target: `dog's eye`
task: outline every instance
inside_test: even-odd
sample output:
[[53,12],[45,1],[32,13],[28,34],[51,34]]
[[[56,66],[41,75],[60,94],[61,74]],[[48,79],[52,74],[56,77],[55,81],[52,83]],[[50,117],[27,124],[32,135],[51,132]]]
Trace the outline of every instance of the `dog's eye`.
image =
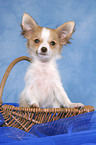
[[56,43],[55,41],[51,41],[50,44],[54,46]]
[[39,43],[41,41],[39,39],[35,39],[34,41],[35,43]]

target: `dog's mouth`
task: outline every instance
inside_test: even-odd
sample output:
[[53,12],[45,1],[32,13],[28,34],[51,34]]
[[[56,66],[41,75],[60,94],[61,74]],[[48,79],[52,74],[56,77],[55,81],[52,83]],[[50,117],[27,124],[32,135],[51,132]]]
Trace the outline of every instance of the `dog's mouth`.
[[46,53],[38,53],[36,50],[36,54],[38,55],[45,56],[49,55]]
[[38,55],[45,55],[46,56],[48,54],[42,53],[38,53]]
[[41,61],[48,61],[49,59],[49,55],[46,53],[40,53],[36,52],[37,56],[39,57]]

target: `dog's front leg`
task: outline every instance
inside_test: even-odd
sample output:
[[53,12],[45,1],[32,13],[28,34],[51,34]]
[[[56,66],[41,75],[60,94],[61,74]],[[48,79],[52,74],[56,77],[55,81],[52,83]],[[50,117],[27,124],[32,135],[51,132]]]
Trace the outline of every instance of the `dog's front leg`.
[[25,88],[22,92],[20,96],[20,106],[23,107],[39,107],[39,104],[38,99],[36,95],[36,90],[35,92],[34,88],[30,87],[25,87]]
[[60,104],[64,107],[72,108],[76,107],[80,107],[81,108],[85,106],[81,103],[72,103],[68,97],[67,94],[64,89],[61,83],[62,82],[59,82],[55,84],[54,88],[54,92],[56,97]]

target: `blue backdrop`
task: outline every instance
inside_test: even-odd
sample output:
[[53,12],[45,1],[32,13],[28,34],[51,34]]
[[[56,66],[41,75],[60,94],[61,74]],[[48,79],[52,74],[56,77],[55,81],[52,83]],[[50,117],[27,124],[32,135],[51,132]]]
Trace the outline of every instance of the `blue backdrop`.
[[[25,12],[32,16],[38,23],[41,26],[52,28],[55,28],[68,21],[75,21],[76,25],[76,31],[73,36],[72,44],[64,48],[62,52],[62,59],[58,61],[59,68],[63,85],[71,101],[76,102],[81,102],[87,105],[92,105],[96,107],[96,0],[66,0],[37,0],[39,1],[33,0],[4,0],[0,0],[0,82],[6,69],[10,62],[16,58],[25,55],[29,56],[26,50],[26,40],[21,37],[20,34],[21,29],[20,26],[22,18],[23,13]],[[27,68],[29,64],[28,62],[21,62],[15,66],[10,75],[8,79],[4,90],[3,97],[3,102],[18,102],[20,93],[24,87],[24,76]]]

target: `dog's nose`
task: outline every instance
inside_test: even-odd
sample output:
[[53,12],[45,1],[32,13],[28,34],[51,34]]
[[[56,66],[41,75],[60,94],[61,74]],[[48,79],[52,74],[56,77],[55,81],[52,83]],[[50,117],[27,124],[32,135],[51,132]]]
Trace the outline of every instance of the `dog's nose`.
[[47,48],[46,47],[42,47],[41,50],[42,52],[46,52],[47,50]]

